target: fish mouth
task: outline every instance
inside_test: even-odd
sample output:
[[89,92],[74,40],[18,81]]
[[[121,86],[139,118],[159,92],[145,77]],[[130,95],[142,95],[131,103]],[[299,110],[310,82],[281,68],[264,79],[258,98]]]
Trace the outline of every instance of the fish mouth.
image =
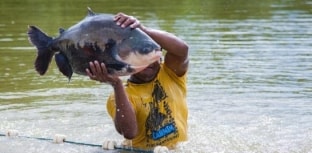
[[128,68],[127,69],[132,71],[132,73],[136,73],[141,71],[143,70],[151,64],[155,62],[156,61],[160,60],[160,59],[162,56],[162,52],[159,50],[155,50],[147,54],[142,54],[135,52],[131,52],[128,56],[123,59],[121,59],[118,55],[117,60],[118,60],[127,64],[128,66]]

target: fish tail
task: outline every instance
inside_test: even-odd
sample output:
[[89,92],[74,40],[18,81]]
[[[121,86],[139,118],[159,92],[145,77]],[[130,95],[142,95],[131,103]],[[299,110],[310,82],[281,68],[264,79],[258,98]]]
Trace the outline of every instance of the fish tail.
[[37,53],[37,57],[35,61],[35,68],[37,72],[41,75],[45,74],[45,73],[47,70],[52,58],[54,54],[54,51],[51,49],[50,44],[51,44],[53,40],[54,39],[48,36],[35,26],[29,26],[28,32],[29,41],[35,46],[36,46],[38,52]]

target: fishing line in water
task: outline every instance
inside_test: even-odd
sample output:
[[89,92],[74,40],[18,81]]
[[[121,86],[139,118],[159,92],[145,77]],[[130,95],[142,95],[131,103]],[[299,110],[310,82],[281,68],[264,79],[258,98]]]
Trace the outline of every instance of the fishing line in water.
[[33,139],[45,141],[52,141],[52,142],[57,144],[66,143],[71,144],[88,146],[95,147],[100,147],[105,150],[115,150],[113,149],[121,150],[138,152],[145,153],[153,153],[156,151],[145,150],[134,148],[118,146],[116,142],[114,141],[106,141],[102,144],[104,145],[95,144],[80,142],[70,141],[66,140],[66,136],[61,134],[56,134],[53,139],[49,138],[36,137],[24,136],[20,136],[17,130],[8,130],[5,134],[1,133],[0,132],[0,136],[12,138],[20,138]]

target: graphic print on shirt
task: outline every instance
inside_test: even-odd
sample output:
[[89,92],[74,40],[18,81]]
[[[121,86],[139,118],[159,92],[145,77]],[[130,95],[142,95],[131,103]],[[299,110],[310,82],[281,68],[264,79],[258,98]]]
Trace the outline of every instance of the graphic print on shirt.
[[[153,144],[149,144],[148,148],[149,147],[153,147],[157,145],[160,145],[165,142],[178,137],[178,133],[175,122],[172,116],[172,112],[166,100],[168,96],[161,85],[157,79],[154,83],[154,88],[152,94],[153,97],[152,102],[149,102],[149,107],[150,111],[145,125],[146,127],[146,133],[149,139],[147,140],[149,143],[156,142]],[[150,142],[149,141],[149,140],[154,140]]]

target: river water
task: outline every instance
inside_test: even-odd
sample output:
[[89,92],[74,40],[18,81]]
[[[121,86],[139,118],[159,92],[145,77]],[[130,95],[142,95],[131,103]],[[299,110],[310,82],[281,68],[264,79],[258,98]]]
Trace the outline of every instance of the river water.
[[[57,36],[59,27],[67,28],[83,18],[89,5],[96,12],[116,13],[121,11],[134,16],[140,19],[143,24],[147,26],[172,32],[186,41],[190,47],[190,66],[188,82],[189,128],[189,140],[181,144],[173,152],[214,153],[305,153],[312,152],[312,12],[312,2],[308,0],[265,0],[261,1],[243,0],[170,0],[146,1],[140,0],[130,1],[124,0],[112,1],[104,0],[100,1],[94,0],[41,1],[37,0],[2,0],[0,10],[0,135],[11,129],[19,130],[19,135],[32,137],[53,138],[55,134],[65,134],[68,140],[96,144],[100,144],[105,140],[114,140],[119,141],[123,138],[116,133],[111,120],[108,116],[105,105],[107,96],[112,90],[110,86],[91,81],[86,77],[74,75],[70,82],[58,71],[53,60],[46,75],[41,77],[34,71],[33,64],[36,54],[35,49],[29,43],[26,35],[27,25],[36,25],[52,36]],[[2,136],[0,140],[0,153],[22,153],[26,152],[39,153],[64,153],[103,152],[100,148],[77,145],[65,144],[58,145],[50,142],[23,138],[8,139]]]

